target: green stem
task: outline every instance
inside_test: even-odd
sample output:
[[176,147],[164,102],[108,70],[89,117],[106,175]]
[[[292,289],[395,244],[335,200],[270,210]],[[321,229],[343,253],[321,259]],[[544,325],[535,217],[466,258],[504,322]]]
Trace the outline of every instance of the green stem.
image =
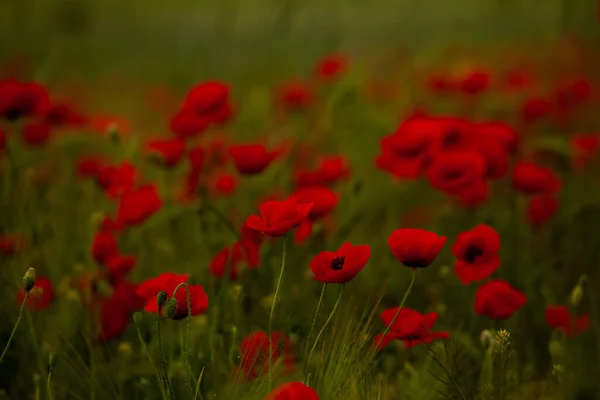
[[166,386],[169,398],[173,399],[174,397],[173,391],[170,380],[168,375],[167,364],[164,349],[162,344],[161,329],[161,323],[160,310],[157,314],[157,325],[156,323],[157,331],[157,337],[160,359],[160,364],[162,372],[161,377],[162,382]]
[[166,396],[161,380],[161,376],[159,371],[151,356],[143,337],[139,326],[136,323],[136,328],[139,339],[144,353],[147,357],[156,375],[161,393],[163,399],[166,400]]
[[272,386],[272,377],[273,355],[273,331],[272,327],[274,314],[280,288],[284,273],[285,268],[285,264],[287,252],[287,235],[283,235],[283,241],[282,258],[280,271],[278,279],[274,296],[272,302],[270,314],[269,319],[269,359],[268,382],[268,390],[270,393]]
[[404,295],[404,296],[396,313],[392,319],[390,323],[385,329],[380,339],[376,344],[375,349],[378,349],[382,340],[383,340],[386,334],[388,334],[391,328],[394,324],[400,313],[414,284],[416,275],[416,269],[413,269],[412,274],[411,280],[408,288]]
[[306,356],[308,352],[309,345],[316,323],[323,300],[325,291],[327,284],[328,283],[324,283],[322,287],[322,288],[317,306],[314,318],[313,319],[312,325],[306,340],[306,345],[304,357],[304,360],[306,360]]
[[194,395],[194,390],[190,375],[187,372],[190,367],[189,358],[190,349],[191,343],[192,321],[191,296],[189,286],[185,283],[180,283],[175,289],[173,293],[173,297],[176,298],[177,291],[180,287],[184,287],[186,291],[187,311],[188,311],[187,322],[188,323],[187,342],[184,349],[184,364],[186,372],[186,386],[191,395]]
[[322,327],[318,334],[312,347],[307,360],[306,363],[308,365],[315,349],[321,336],[325,330],[325,329],[331,320],[341,301],[345,286],[346,285],[342,285],[342,288],[339,295],[337,300],[328,318]]
[[25,305],[27,302],[29,294],[29,291],[26,291],[24,298],[21,305],[17,320],[2,354],[0,357],[0,365],[7,352],[15,333],[21,320]]
[[54,398],[52,389],[51,384],[52,371],[51,370],[48,372],[47,383],[47,391],[48,399],[51,400]]

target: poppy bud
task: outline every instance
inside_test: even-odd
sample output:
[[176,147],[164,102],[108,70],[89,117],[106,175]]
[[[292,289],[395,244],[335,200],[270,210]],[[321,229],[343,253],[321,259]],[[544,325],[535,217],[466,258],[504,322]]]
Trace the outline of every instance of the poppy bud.
[[143,321],[143,317],[141,312],[134,312],[133,315],[133,319],[134,323],[138,326],[142,325]]
[[167,293],[163,291],[159,291],[156,298],[157,303],[158,307],[158,310],[160,310],[165,302],[167,301]]
[[25,274],[22,280],[24,287],[27,292],[31,291],[32,290],[35,284],[36,278],[35,268],[29,268]]
[[165,302],[161,312],[163,317],[168,318],[170,318],[174,316],[177,312],[178,307],[178,303],[176,299],[172,297]]
[[584,293],[583,285],[588,277],[586,275],[582,275],[579,280],[577,285],[574,287],[570,293],[569,297],[569,301],[573,306],[577,306],[581,303]]
[[49,364],[48,362],[49,367],[49,371],[52,371],[56,365],[57,363],[59,354],[55,352],[51,352],[49,356]]

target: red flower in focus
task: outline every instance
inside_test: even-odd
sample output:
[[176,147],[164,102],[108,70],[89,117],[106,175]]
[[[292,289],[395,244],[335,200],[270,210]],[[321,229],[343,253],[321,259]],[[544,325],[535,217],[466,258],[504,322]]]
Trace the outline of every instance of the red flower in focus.
[[[158,307],[156,297],[160,291],[167,293],[167,299],[172,297],[175,289],[179,284],[187,282],[188,278],[187,274],[180,275],[168,272],[147,280],[141,283],[136,290],[137,295],[145,300],[144,310],[153,313],[158,313]],[[200,285],[188,285],[190,292],[191,315],[194,316],[202,314],[208,309],[208,298],[202,286]],[[185,287],[180,287],[177,291],[175,298],[177,302],[177,309],[171,319],[176,320],[184,319],[188,316],[187,297]]]
[[0,235],[0,254],[7,256],[11,256],[25,249],[26,245],[26,239],[23,235],[19,234],[7,234],[3,235]]
[[103,302],[99,317],[100,319],[101,332],[98,338],[99,341],[108,341],[120,337],[124,332],[130,323],[133,312],[142,308],[145,300],[136,294],[137,285],[126,281],[119,281],[114,288],[111,296]]
[[558,199],[552,196],[540,195],[542,196],[537,196],[530,199],[527,209],[527,216],[530,223],[534,226],[541,226],[551,219],[557,212],[559,205]]
[[506,281],[499,279],[495,279],[481,285],[476,292],[474,306],[476,314],[480,316],[487,316],[492,319],[499,320],[505,320],[509,318],[526,304],[527,300],[526,295],[514,288]]
[[589,318],[589,314],[584,314],[579,317],[571,315],[567,307],[565,306],[549,306],[546,310],[545,317],[547,324],[554,329],[560,329],[569,337],[574,337],[578,336],[585,331],[589,329],[590,325]]
[[243,175],[254,175],[263,172],[270,163],[279,155],[279,151],[268,152],[263,144],[248,144],[246,145],[237,145],[230,148],[229,153],[233,159],[238,172]]
[[229,86],[221,82],[215,81],[209,81],[194,86],[188,93],[182,108],[183,112],[194,114],[196,117],[209,123],[225,123],[231,118],[233,114],[229,96]]
[[307,386],[301,382],[288,382],[290,383],[285,383],[275,388],[272,392],[267,395],[264,400],[320,400],[315,390]]
[[[422,314],[407,307],[403,307],[397,317],[390,329],[383,339],[381,334],[377,335],[375,339],[375,344],[378,345],[377,349],[381,350],[387,346],[392,340],[403,340],[406,348],[410,348],[423,343],[429,343],[435,340],[449,338],[449,333],[445,332],[431,332],[438,318],[438,314],[434,312],[426,314]],[[394,317],[398,311],[398,307],[385,310],[381,315],[382,320],[386,326],[390,326]]]
[[303,204],[298,204],[295,198],[293,197],[284,201],[267,201],[260,206],[261,217],[251,215],[246,222],[249,227],[266,235],[273,237],[277,237],[282,236],[306,220],[313,206],[313,203]]
[[489,73],[485,71],[476,71],[464,77],[464,78],[460,83],[460,88],[462,92],[467,95],[476,95],[483,92],[489,87],[491,78]]
[[49,96],[45,87],[37,83],[22,83],[12,79],[0,81],[0,116],[9,121],[14,121],[20,118],[42,115],[50,106]]
[[306,109],[313,103],[313,93],[311,88],[306,84],[302,82],[291,82],[281,86],[283,87],[279,90],[278,99],[278,103],[286,110],[293,111]]
[[314,221],[323,217],[331,213],[338,203],[338,198],[335,192],[326,186],[308,186],[304,187],[301,187],[295,190],[292,195],[296,200],[298,204],[303,204],[312,203],[313,205],[308,216],[309,220]]
[[589,165],[593,161],[597,154],[600,147],[600,137],[597,135],[575,135],[571,141],[571,145],[573,153],[572,156],[572,164],[575,169],[582,169]]
[[553,107],[552,104],[549,100],[542,98],[531,98],[524,103],[521,108],[521,117],[524,122],[528,123],[532,123],[547,117],[551,115]]
[[105,265],[108,260],[114,257],[118,256],[119,252],[118,247],[116,240],[114,236],[111,232],[101,231],[96,233],[91,248],[91,253],[93,258],[96,262],[100,264]]
[[529,162],[520,162],[515,165],[512,178],[515,189],[520,192],[527,195],[533,195],[542,194],[551,195],[557,193],[561,187],[561,182],[556,176],[552,170]]
[[315,71],[315,75],[319,78],[323,80],[330,80],[338,77],[346,71],[348,62],[347,58],[341,54],[330,54],[322,59],[316,66]]
[[130,162],[125,162],[119,165],[100,166],[97,173],[96,178],[99,185],[110,197],[115,198],[120,196],[129,191],[133,188],[136,172],[134,167]]
[[331,185],[342,179],[347,179],[350,174],[350,170],[345,159],[341,156],[332,156],[322,158],[318,167],[314,170],[297,170],[294,178],[296,186],[306,186]]
[[437,155],[428,169],[427,174],[430,184],[435,188],[443,192],[450,194],[459,194],[465,190],[475,186],[484,179],[486,172],[486,162],[483,156],[475,152],[444,152]]
[[51,127],[47,123],[41,122],[31,122],[24,126],[21,132],[21,138],[27,145],[32,146],[41,146],[45,144],[50,139],[51,133]]
[[410,228],[394,230],[388,239],[388,244],[395,257],[404,265],[411,268],[423,268],[428,266],[434,262],[446,241],[446,237],[438,235],[432,232],[420,229]]
[[178,164],[185,152],[185,143],[183,139],[175,138],[177,139],[165,140],[155,140],[148,143],[146,147],[150,155],[158,157],[162,164],[168,167],[172,167]]
[[202,118],[190,111],[181,111],[173,116],[170,122],[170,130],[176,135],[183,138],[193,137],[203,132],[209,125],[210,121]]
[[104,160],[98,156],[84,156],[78,160],[76,168],[77,174],[80,178],[88,178],[97,177],[101,169],[104,164]]
[[155,185],[149,184],[124,193],[121,199],[118,210],[118,223],[125,225],[139,225],[158,211],[162,206],[162,201],[158,195],[157,190]]
[[455,243],[452,247],[452,253],[457,259],[454,265],[457,275],[463,284],[468,284],[474,281],[478,281],[486,278],[496,271],[500,265],[501,260],[498,254],[500,247],[500,236],[494,229],[486,225],[481,224],[471,230],[459,234]]
[[[27,302],[27,307],[33,311],[40,311],[46,309],[52,302],[54,298],[54,292],[50,280],[46,277],[37,276],[34,287],[30,290]],[[24,288],[21,288],[17,295],[18,303],[22,303],[25,297],[26,292]]]
[[364,268],[370,257],[370,247],[366,245],[353,246],[350,242],[346,242],[336,252],[324,251],[317,254],[311,261],[309,266],[313,273],[315,280],[325,283],[339,283],[344,284],[350,281]]
[[[240,344],[241,358],[241,363],[235,374],[241,374],[246,381],[252,381],[261,377],[267,373],[269,369],[269,363],[270,353],[273,353],[273,364],[276,364],[280,359],[283,365],[285,374],[293,371],[294,365],[294,360],[290,340],[281,332],[273,332],[271,340],[269,340],[269,334],[263,331],[257,331],[250,334],[242,340]],[[270,342],[272,343],[270,348]]]

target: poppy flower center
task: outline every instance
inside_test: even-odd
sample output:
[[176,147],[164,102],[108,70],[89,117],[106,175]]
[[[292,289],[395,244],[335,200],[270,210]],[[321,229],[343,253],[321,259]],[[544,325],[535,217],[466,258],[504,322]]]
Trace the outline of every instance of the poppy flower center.
[[461,136],[461,132],[459,129],[455,128],[451,128],[444,133],[442,141],[442,146],[443,148],[447,148],[455,146],[459,144],[460,142]]
[[332,270],[337,271],[341,270],[343,268],[345,260],[345,256],[335,257],[331,262],[331,266],[330,264]]
[[469,246],[466,251],[465,254],[465,260],[470,263],[471,263],[475,262],[477,258],[481,256],[483,254],[483,250],[479,247],[475,246]]

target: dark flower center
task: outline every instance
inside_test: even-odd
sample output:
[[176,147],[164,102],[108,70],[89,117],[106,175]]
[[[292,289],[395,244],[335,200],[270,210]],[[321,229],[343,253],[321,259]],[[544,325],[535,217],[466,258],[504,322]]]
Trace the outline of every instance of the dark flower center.
[[335,271],[338,271],[342,269],[345,261],[345,256],[335,257],[331,262],[331,269]]
[[447,148],[455,146],[459,144],[460,142],[461,136],[461,132],[459,129],[455,128],[451,128],[443,134],[442,145],[443,148]]
[[469,246],[466,251],[465,254],[465,260],[470,263],[472,263],[476,261],[477,257],[481,256],[483,254],[483,250],[479,247],[475,246]]

